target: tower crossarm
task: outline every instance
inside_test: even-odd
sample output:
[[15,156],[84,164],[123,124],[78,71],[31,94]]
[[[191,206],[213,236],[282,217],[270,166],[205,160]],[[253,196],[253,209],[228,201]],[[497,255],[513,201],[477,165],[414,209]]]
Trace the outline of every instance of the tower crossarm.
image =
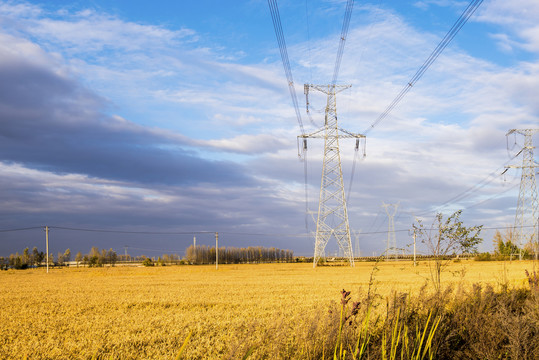
[[[350,132],[341,128],[338,128],[339,134],[339,138],[349,138],[362,139],[366,138],[366,136],[362,134]],[[325,128],[322,128],[312,133],[299,135],[298,138],[304,139],[311,138],[320,138],[324,139],[325,137]]]
[[309,89],[310,88],[314,89],[326,94],[327,95],[335,95],[351,87],[353,85],[348,84],[344,85],[328,84],[321,85],[315,84],[305,84],[304,88],[305,92],[305,95],[308,95]]
[[338,139],[356,139],[356,150],[359,149],[360,140],[363,140],[363,151],[365,157],[365,146],[366,136],[362,134],[350,132],[337,126],[337,120],[336,107],[335,100],[336,94],[346,89],[351,87],[351,85],[338,85],[332,84],[324,85],[306,84],[304,85],[307,107],[307,112],[309,103],[308,97],[310,89],[314,89],[327,95],[327,103],[325,111],[325,125],[311,133],[303,133],[297,137],[298,139],[298,155],[301,159],[307,150],[307,139],[310,138],[325,139],[326,141],[330,138],[334,141]]
[[348,131],[341,128],[339,128],[339,137],[342,138],[352,138],[361,139],[366,138],[366,136],[362,134],[357,133],[353,133]]
[[518,134],[526,136],[527,135],[533,135],[537,133],[539,133],[539,129],[512,129],[508,131],[506,135],[510,135],[514,133],[518,133]]

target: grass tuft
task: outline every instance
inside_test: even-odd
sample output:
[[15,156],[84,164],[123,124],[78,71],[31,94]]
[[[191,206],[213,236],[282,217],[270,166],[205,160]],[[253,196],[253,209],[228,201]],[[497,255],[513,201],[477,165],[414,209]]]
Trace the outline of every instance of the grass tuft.
[[180,360],[183,353],[192,335],[192,330],[187,336],[184,341],[175,359],[178,360]]

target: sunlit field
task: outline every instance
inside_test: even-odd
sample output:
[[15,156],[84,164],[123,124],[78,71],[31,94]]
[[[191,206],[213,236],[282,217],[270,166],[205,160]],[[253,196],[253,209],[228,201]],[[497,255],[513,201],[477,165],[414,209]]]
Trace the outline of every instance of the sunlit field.
[[[351,291],[353,298],[370,290],[386,298],[396,291],[418,296],[420,291],[429,291],[430,266],[423,260],[416,268],[411,262],[360,262],[353,268],[341,266],[326,266],[313,269],[312,264],[222,265],[217,271],[214,266],[118,267],[106,268],[74,268],[52,269],[48,275],[44,269],[0,271],[0,359],[84,359],[88,358],[119,359],[176,359],[186,338],[191,334],[181,358],[217,359],[240,358],[253,346],[252,359],[263,353],[283,357],[283,349],[311,341],[312,327],[340,300],[342,288]],[[535,271],[533,261],[493,262],[477,262],[469,260],[451,264],[443,271],[442,280],[445,286],[453,284],[454,288],[469,287],[474,283],[491,284],[494,288],[526,286],[527,280],[524,270]]]

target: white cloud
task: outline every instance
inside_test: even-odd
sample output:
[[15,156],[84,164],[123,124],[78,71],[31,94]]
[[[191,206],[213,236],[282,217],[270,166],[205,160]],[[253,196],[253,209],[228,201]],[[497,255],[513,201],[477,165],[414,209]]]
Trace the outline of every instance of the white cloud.
[[539,17],[539,3],[534,0],[516,0],[512,1],[498,0],[494,0],[484,3],[477,16],[478,21],[500,25],[507,33],[495,34],[495,37],[500,40],[500,46],[505,49],[516,47],[535,53],[539,52],[539,28],[536,21]]
[[34,65],[42,67],[48,67],[52,64],[55,66],[57,74],[61,74],[65,68],[61,66],[61,64],[54,55],[49,54],[42,49],[39,45],[25,39],[1,32],[0,33],[0,51],[2,54],[3,58],[1,59],[3,63],[19,62],[21,58],[25,61]]
[[43,11],[40,7],[27,3],[0,3],[0,14],[3,14],[7,17],[1,20],[4,22],[9,22],[9,18],[34,18],[43,15]]
[[286,147],[289,145],[290,139],[279,136],[266,134],[250,135],[244,134],[232,138],[226,139],[202,141],[197,141],[198,144],[212,147],[217,150],[235,152],[247,154],[255,154],[273,152],[280,148]]
[[[66,12],[61,18],[48,13],[38,6],[26,4],[17,4],[13,5],[3,4],[0,8],[0,21],[15,24],[16,31],[32,35],[45,43],[72,55],[76,54],[86,56],[90,53],[109,51],[138,51],[158,48],[162,49],[168,46],[178,45],[179,41],[196,41],[196,33],[190,29],[170,30],[160,26],[152,25],[144,25],[119,19],[115,16],[86,9],[73,14]],[[9,21],[9,17],[15,17],[18,21]]]
[[414,3],[414,7],[415,6],[424,10],[428,10],[429,6],[434,5],[442,7],[450,7],[448,6],[457,7],[461,7],[466,6],[466,2],[461,1],[447,0],[425,0],[421,1],[418,1]]

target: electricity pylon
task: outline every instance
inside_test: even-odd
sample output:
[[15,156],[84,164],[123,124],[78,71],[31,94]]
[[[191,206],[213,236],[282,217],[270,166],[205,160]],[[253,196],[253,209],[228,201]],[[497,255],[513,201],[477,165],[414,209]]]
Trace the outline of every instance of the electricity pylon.
[[336,94],[350,87],[350,85],[337,85],[333,84],[327,85],[305,85],[305,93],[308,97],[309,88],[317,90],[327,95],[327,102],[325,110],[325,122],[322,128],[312,133],[300,135],[297,139],[303,139],[303,147],[306,151],[307,138],[323,138],[325,143],[322,175],[319,199],[319,207],[317,221],[313,267],[315,267],[320,259],[325,257],[325,248],[331,238],[335,238],[345,258],[349,260],[351,266],[354,266],[354,259],[350,233],[343,179],[339,145],[339,138],[356,138],[356,150],[359,146],[359,140],[366,137],[360,134],[354,134],[338,127],[336,104]]
[[[389,260],[390,255],[397,257],[396,236],[395,232],[394,219],[395,214],[396,214],[399,203],[395,204],[387,204],[383,203],[382,208],[383,206],[388,216],[388,221],[389,225],[388,230],[388,235],[386,251],[386,261]],[[389,211],[391,207],[392,211]]]
[[352,234],[354,235],[355,239],[354,254],[356,258],[359,258],[361,255],[359,238],[360,238],[361,231],[359,230],[353,231],[352,229]]
[[519,259],[522,260],[522,249],[525,244],[531,244],[536,254],[537,252],[537,228],[539,211],[538,206],[538,194],[536,185],[535,170],[539,166],[534,162],[533,149],[533,135],[539,132],[539,129],[512,129],[505,135],[519,134],[524,136],[524,146],[516,156],[522,154],[522,166],[511,165],[506,167],[507,169],[512,168],[521,168],[522,171],[518,201],[514,227],[515,237],[515,241],[520,247]]

